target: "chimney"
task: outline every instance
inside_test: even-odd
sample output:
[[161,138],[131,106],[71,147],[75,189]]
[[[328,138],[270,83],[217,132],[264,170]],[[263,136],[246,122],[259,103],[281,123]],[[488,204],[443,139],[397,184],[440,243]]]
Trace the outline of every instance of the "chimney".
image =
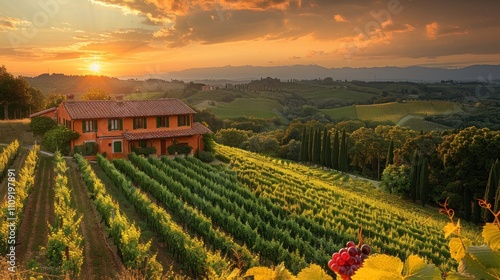
[[123,104],[123,95],[121,94],[116,94],[115,98],[118,104],[121,105]]
[[70,93],[71,94],[67,94],[66,96],[66,100],[67,102],[71,102],[74,101],[74,95]]

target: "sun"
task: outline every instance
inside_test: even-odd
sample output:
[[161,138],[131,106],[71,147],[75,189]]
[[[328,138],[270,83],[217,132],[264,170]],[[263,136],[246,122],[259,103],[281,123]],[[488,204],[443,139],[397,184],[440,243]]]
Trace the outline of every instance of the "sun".
[[96,74],[100,72],[100,64],[96,62],[95,62],[93,63],[92,63],[89,67],[92,72],[96,73]]

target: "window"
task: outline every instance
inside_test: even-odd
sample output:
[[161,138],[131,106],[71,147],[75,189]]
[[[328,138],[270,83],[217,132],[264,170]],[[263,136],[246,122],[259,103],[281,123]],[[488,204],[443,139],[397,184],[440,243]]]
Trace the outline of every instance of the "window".
[[145,140],[141,140],[139,143],[139,147],[142,148],[146,148],[147,146],[147,142]]
[[64,126],[69,129],[71,129],[71,121],[69,120],[64,119]]
[[156,120],[156,126],[157,128],[164,127],[169,127],[169,118],[168,116],[164,116],[162,117],[157,117]]
[[190,116],[188,115],[184,115],[186,116],[178,116],[178,126],[190,126]]
[[83,133],[90,132],[97,132],[97,120],[83,120],[82,123],[82,131]]
[[133,121],[133,129],[143,129],[147,128],[147,119],[145,118],[134,118]]
[[122,147],[122,140],[115,140],[117,141],[113,141],[113,153],[121,153],[123,152]]
[[108,121],[108,131],[119,130],[123,130],[122,119],[111,119],[109,120]]

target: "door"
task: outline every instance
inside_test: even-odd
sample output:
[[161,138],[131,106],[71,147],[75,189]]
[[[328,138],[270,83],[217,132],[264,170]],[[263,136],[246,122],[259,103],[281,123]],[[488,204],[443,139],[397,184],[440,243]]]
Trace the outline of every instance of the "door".
[[161,139],[161,145],[160,143],[161,149],[161,155],[166,155],[167,152],[166,147],[166,139]]

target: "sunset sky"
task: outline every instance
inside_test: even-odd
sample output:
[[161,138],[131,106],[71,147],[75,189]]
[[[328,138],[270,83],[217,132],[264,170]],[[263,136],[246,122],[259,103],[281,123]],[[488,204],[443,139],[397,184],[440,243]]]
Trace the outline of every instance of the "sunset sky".
[[500,0],[479,1],[457,0],[436,1],[432,0],[361,0],[357,1],[323,0],[150,0],[144,1],[120,0],[15,0],[0,2],[0,61],[12,74],[33,76],[48,72],[79,75],[94,74],[113,76],[152,74],[193,68],[232,65],[251,65],[268,66],[306,64],[315,64],[326,67],[357,67],[418,65],[436,67],[459,67],[475,64],[500,64]]

